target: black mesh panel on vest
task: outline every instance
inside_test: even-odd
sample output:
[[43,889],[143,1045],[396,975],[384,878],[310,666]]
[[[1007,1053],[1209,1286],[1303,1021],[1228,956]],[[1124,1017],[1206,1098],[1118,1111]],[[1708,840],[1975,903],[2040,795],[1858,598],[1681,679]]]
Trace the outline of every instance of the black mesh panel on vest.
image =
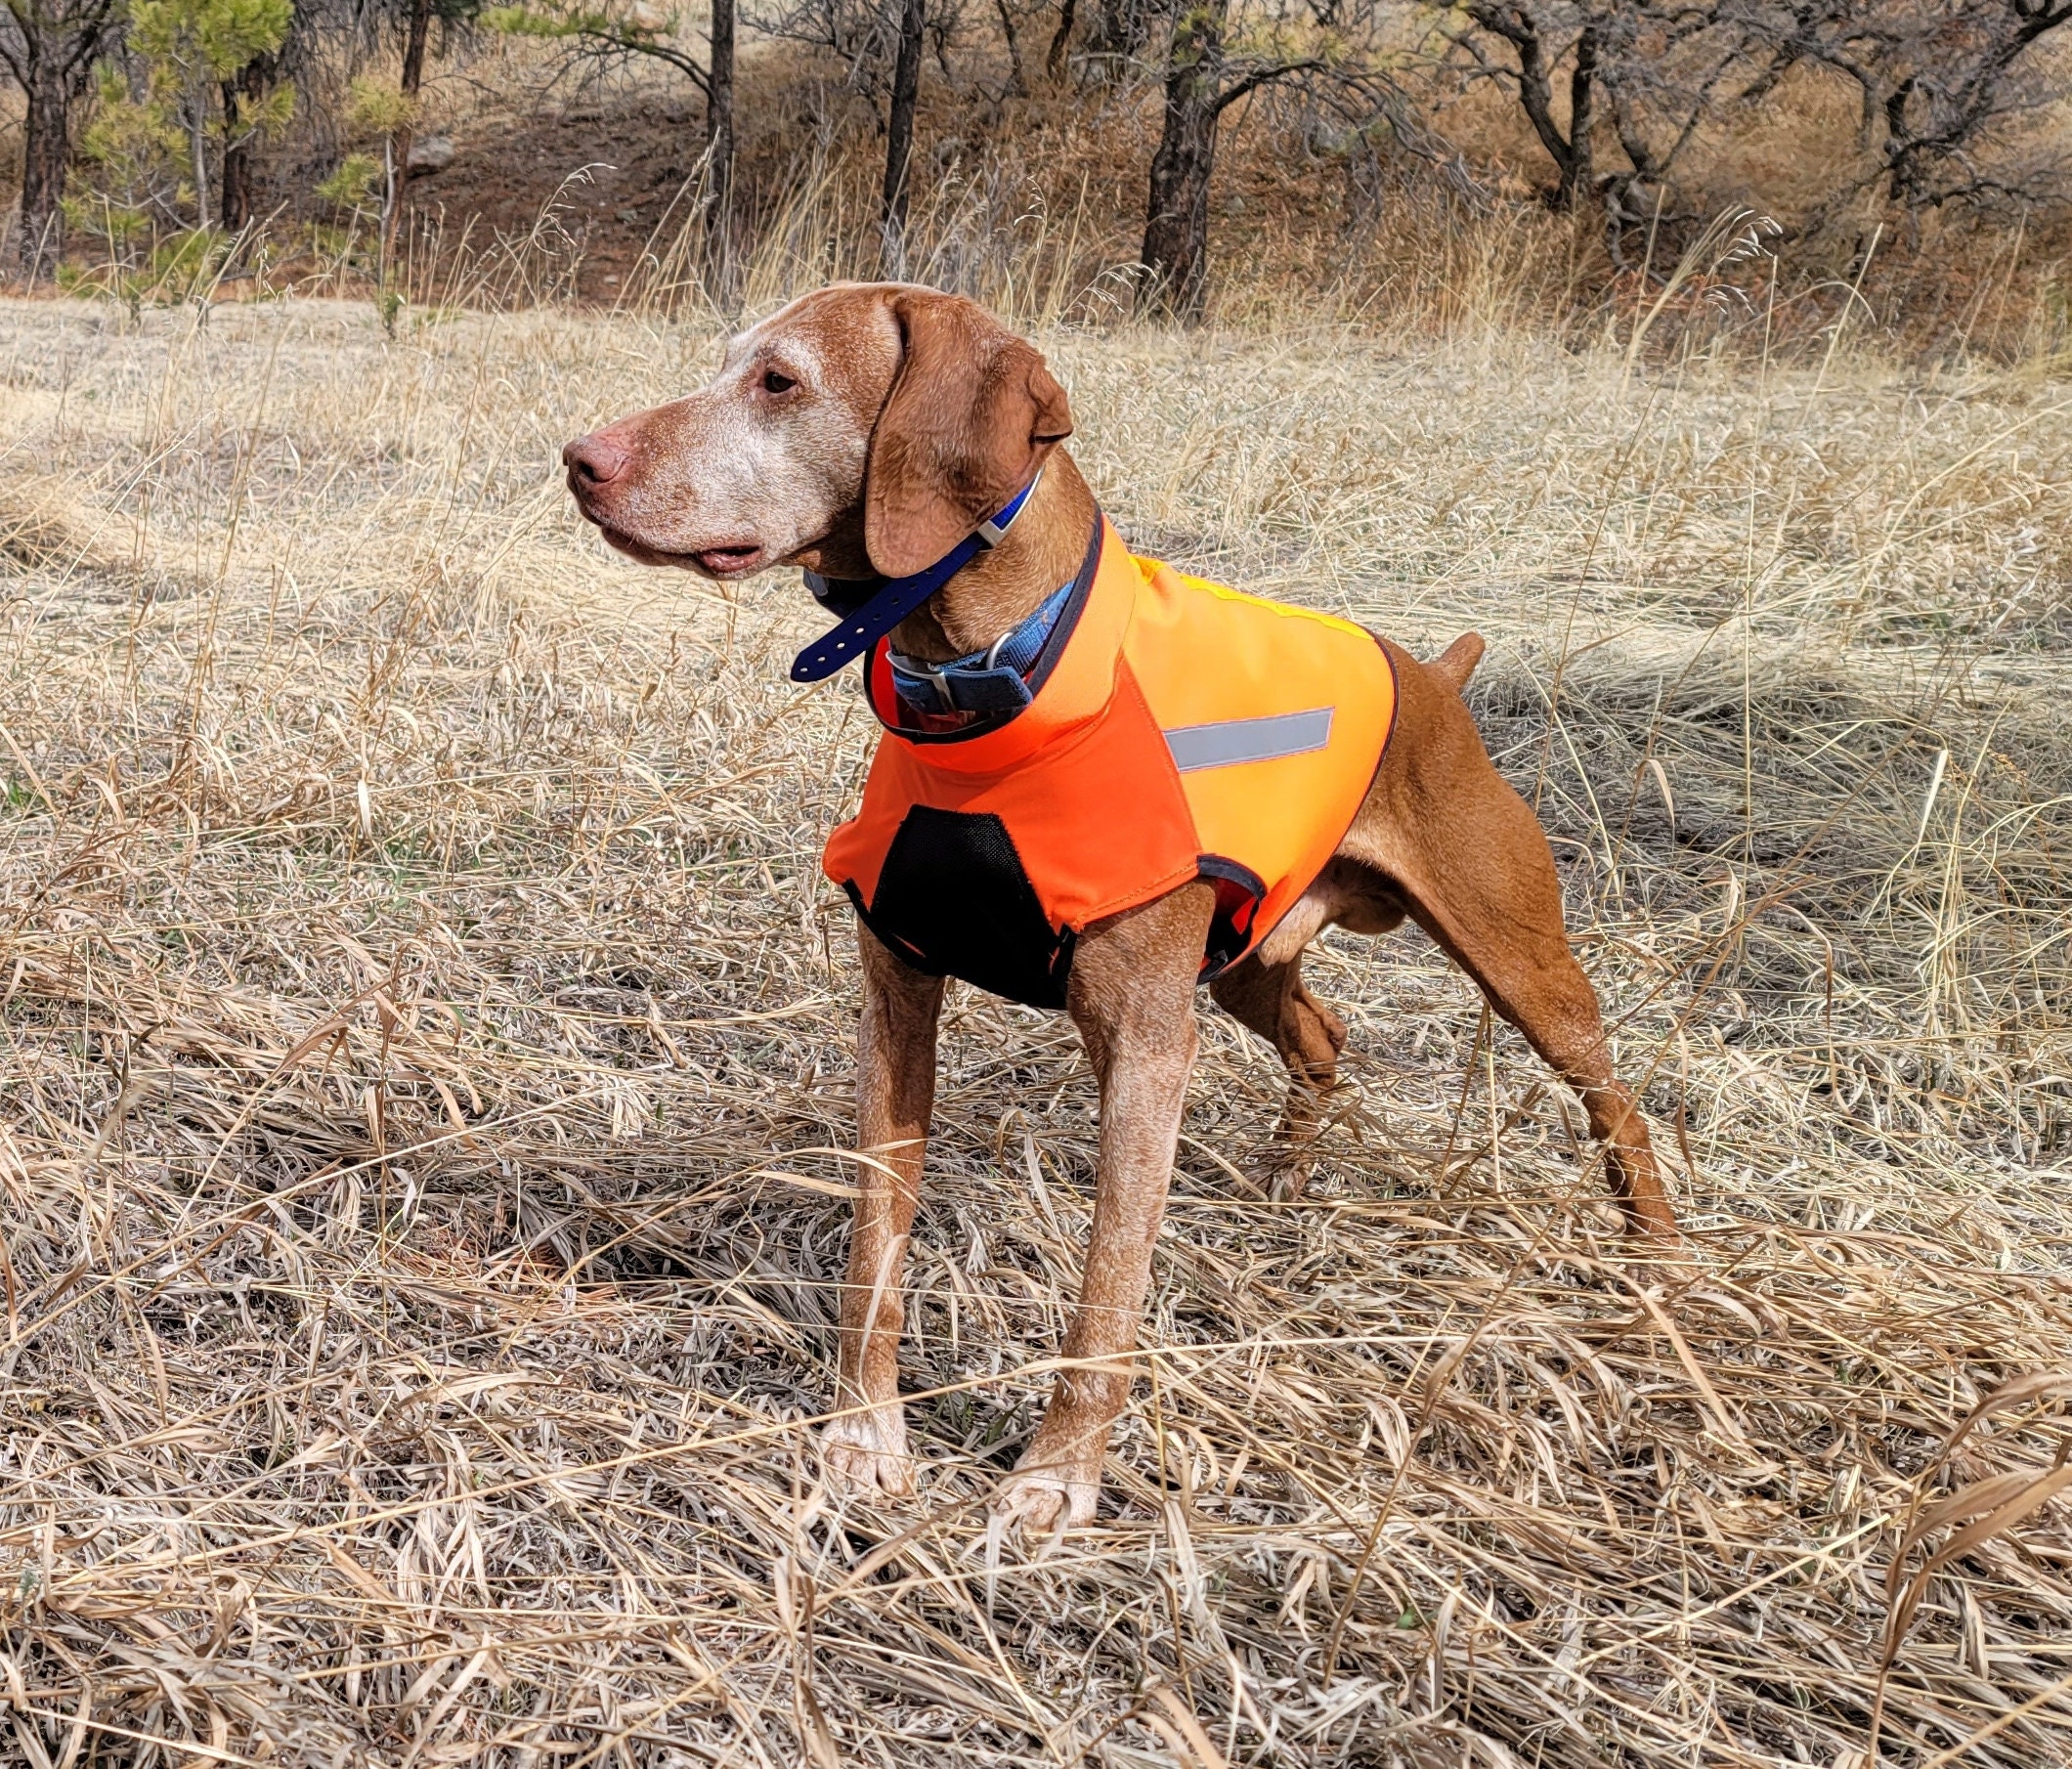
[[872,904],[856,906],[871,930],[909,965],[931,974],[950,974],[987,991],[1036,1008],[1062,1008],[1074,935],[1052,928],[1003,820],[995,814],[948,811],[917,804],[908,811],[885,858]]

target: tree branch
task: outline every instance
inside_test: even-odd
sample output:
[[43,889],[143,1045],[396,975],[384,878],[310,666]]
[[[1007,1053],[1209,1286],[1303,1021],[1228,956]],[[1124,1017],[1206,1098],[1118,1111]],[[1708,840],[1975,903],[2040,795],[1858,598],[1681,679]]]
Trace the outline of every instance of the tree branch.
[[662,62],[685,75],[710,102],[712,81],[705,65],[649,31],[641,30],[601,11],[553,9],[520,4],[498,7],[483,15],[492,29],[570,44],[569,54],[600,62],[636,55]]
[[1297,73],[1322,68],[1327,65],[1320,59],[1311,58],[1293,62],[1271,65],[1254,70],[1241,78],[1218,96],[1213,105],[1214,113],[1220,115],[1222,111],[1236,101],[1262,86]]

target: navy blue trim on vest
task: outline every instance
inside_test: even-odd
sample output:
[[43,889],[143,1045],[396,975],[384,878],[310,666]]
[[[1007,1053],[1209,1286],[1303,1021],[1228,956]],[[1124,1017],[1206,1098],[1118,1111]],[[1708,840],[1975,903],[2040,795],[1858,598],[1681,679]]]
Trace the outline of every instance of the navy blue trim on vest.
[[1026,676],[1042,653],[1071,594],[1072,582],[1068,580],[1020,625],[986,648],[940,664],[907,657],[893,649],[886,652],[896,698],[924,713],[988,715],[1018,711],[1033,700]]
[[[994,712],[976,714],[949,730],[926,730],[900,720],[898,702],[889,708],[879,705],[875,651],[864,671],[866,697],[884,727],[908,742],[923,745],[967,741],[999,730],[1012,721],[1043,689],[1072,637],[1090,596],[1101,555],[1104,523],[1097,511],[1089,545],[1062,605],[1034,660],[1021,674],[1027,698]],[[889,655],[889,640],[880,643]]]
[[938,592],[946,582],[981,552],[997,544],[1028,501],[1041,478],[1040,470],[999,512],[982,522],[944,556],[916,575],[871,581],[829,580],[814,572],[804,573],[806,585],[822,605],[840,616],[842,623],[796,656],[789,674],[795,682],[821,681],[862,654]]
[[1198,879],[1210,883],[1215,892],[1215,907],[1197,981],[1206,983],[1222,973],[1250,950],[1253,917],[1268,893],[1265,882],[1251,869],[1223,856],[1204,854],[1198,857]]

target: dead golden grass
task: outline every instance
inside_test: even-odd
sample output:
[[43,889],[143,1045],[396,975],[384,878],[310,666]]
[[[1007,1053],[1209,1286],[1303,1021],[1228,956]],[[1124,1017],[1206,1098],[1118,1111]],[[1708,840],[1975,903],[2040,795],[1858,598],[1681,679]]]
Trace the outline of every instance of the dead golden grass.
[[1316,982],[1353,1020],[1355,1059],[1308,1203],[1272,1206],[1253,1184],[1278,1102],[1273,1059],[1209,1014],[1134,1407],[1117,1437],[1101,1522],[1039,1562],[986,1563],[980,1501],[1033,1420],[1076,1274],[1093,1153],[1090,1087],[1064,1023],[961,992],[953,1001],[904,1365],[927,1477],[911,1510],[849,1512],[817,1486],[809,1425],[826,1404],[850,1141],[848,919],[815,865],[869,747],[855,698],[784,682],[805,598],[772,579],[739,602],[608,558],[572,519],[551,463],[567,434],[700,378],[710,335],[630,316],[409,316],[391,343],[367,306],[283,302],[145,315],[55,302],[6,310],[0,418],[11,483],[0,699],[5,1391],[0,1401],[0,1713],[30,1764],[762,1764],[2042,1765],[2072,1753],[2072,1525],[2063,1503],[2072,1120],[2067,997],[2069,395],[2041,369],[1921,380],[1848,349],[1802,370],[1699,354],[1664,365],[1464,324],[1429,341],[1050,330],[1090,475],[1141,547],[1357,616],[1427,649],[1473,623],[1494,641],[1476,699],[1492,749],[1558,838],[1579,936],[1675,1171],[1696,1258],[1648,1271],[1619,1241],[1574,1112],[1429,945],[1325,940]]

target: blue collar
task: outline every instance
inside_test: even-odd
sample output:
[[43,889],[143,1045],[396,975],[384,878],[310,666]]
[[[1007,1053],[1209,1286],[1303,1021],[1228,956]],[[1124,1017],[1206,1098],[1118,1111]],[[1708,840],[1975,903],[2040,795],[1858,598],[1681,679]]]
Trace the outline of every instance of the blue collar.
[[866,651],[936,593],[946,582],[981,552],[997,544],[1031,496],[1042,475],[1040,470],[998,513],[981,523],[942,558],[921,572],[906,577],[861,581],[829,580],[809,571],[804,574],[806,585],[823,607],[841,617],[841,624],[795,657],[790,673],[794,682],[821,681]]

